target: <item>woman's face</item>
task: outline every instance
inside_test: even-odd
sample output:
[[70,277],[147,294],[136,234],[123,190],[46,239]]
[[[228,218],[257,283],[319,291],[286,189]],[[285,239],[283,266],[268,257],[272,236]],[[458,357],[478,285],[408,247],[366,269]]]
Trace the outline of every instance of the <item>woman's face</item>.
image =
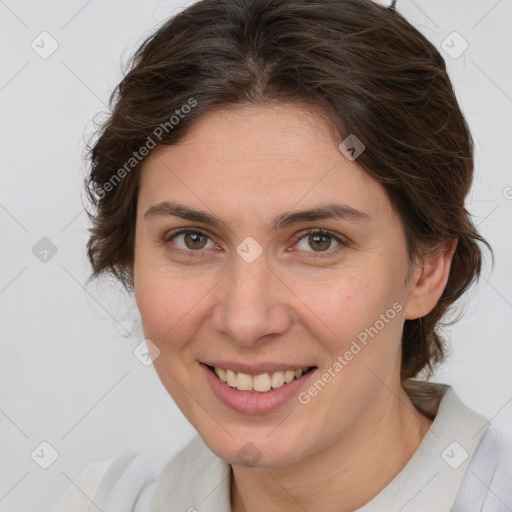
[[[177,145],[160,147],[149,156],[142,171],[137,210],[134,273],[135,294],[146,337],[161,351],[153,362],[162,382],[189,421],[215,453],[230,463],[274,467],[295,462],[322,450],[359,427],[370,410],[384,411],[399,385],[401,335],[404,319],[411,315],[406,246],[401,223],[381,185],[341,153],[326,121],[297,105],[223,109],[203,116]],[[302,376],[286,383],[298,368],[314,368]],[[294,216],[297,212],[323,209],[315,214]],[[203,212],[202,218],[186,216],[195,210]],[[200,232],[175,234],[182,227]],[[218,377],[207,365],[221,368]],[[321,234],[307,233],[313,229],[329,231]]]

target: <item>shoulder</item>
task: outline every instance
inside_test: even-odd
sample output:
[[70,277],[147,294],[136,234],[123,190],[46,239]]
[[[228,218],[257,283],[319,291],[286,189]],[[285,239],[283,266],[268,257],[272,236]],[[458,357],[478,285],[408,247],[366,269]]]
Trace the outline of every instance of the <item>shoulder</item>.
[[75,511],[77,512],[88,511],[93,496],[98,486],[108,469],[115,460],[115,458],[111,458],[90,463],[84,468],[77,478],[73,480],[71,484],[57,505],[52,510],[52,512],[62,512]]
[[[486,505],[489,510],[500,510],[498,505],[501,500],[501,508],[505,502],[509,511],[512,506],[512,438],[491,425],[484,436],[475,455],[475,464],[471,471],[472,475],[480,482],[480,486],[485,487],[489,491],[486,500]],[[490,504],[496,501],[496,505],[491,507]]]
[[168,510],[168,504],[173,503],[173,511],[189,510],[193,504],[198,510],[205,507],[220,512],[229,511],[230,465],[213,453],[204,442],[200,436],[196,436],[164,466],[158,477],[151,503],[151,511]]
[[219,458],[209,449],[201,438],[196,435],[184,448],[169,459],[155,450],[138,452],[127,452],[118,456],[90,463],[82,471],[72,482],[64,496],[52,512],[86,512],[122,510],[126,512],[147,512],[157,510],[169,510],[169,502],[173,506],[172,510],[188,510],[197,497],[197,506],[209,492],[209,501],[214,504],[218,512],[226,511],[229,497],[229,465]]
[[490,425],[481,440],[469,466],[458,494],[453,512],[461,512],[469,510],[478,510],[484,512],[503,512],[512,510],[512,437]]
[[113,457],[91,462],[86,466],[77,477],[73,479],[66,492],[57,505],[53,508],[51,512],[88,512],[94,510],[123,510],[137,512],[137,503],[147,496],[149,490],[154,484],[159,466],[152,459],[151,453],[141,452],[127,452]]

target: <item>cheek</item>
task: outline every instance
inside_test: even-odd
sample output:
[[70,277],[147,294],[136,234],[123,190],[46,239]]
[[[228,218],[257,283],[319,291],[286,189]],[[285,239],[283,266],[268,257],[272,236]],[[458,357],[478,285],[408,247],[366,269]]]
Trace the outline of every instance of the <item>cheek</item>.
[[136,269],[135,290],[135,296],[143,327],[145,337],[155,344],[159,351],[153,362],[154,368],[164,386],[178,406],[184,412],[188,412],[190,408],[190,392],[193,388],[193,383],[190,378],[189,368],[186,363],[190,358],[188,352],[197,327],[200,300],[205,294],[208,288],[205,282],[201,284],[192,279],[188,280],[177,276],[170,277],[161,269],[152,265],[141,265]]
[[171,277],[163,270],[152,267],[151,269],[139,267],[135,282],[135,296],[144,329],[145,336],[150,339],[162,350],[176,350],[186,343],[189,337],[188,332],[193,333],[193,325],[198,323],[197,316],[200,311],[199,305],[207,293],[210,287],[204,280],[191,279],[175,276]]
[[377,324],[377,329],[385,336],[392,334],[394,339],[400,327],[396,319],[400,309],[400,290],[393,284],[399,280],[391,278],[391,273],[382,272],[367,265],[364,269],[351,268],[349,272],[344,271],[343,275],[327,276],[314,282],[296,281],[294,289],[305,305],[303,311],[310,311],[309,315],[315,324],[316,337],[328,346],[330,353],[336,356],[348,349],[352,341],[359,336],[364,340],[365,334]]
[[311,406],[317,416],[327,419],[323,425],[317,424],[318,430],[326,433],[326,425],[330,425],[333,435],[338,433],[340,426],[339,418],[343,416],[349,423],[360,414],[382,388],[382,382],[386,382],[390,371],[398,361],[403,322],[402,317],[403,305],[395,274],[384,272],[380,269],[367,266],[360,271],[354,268],[349,272],[326,281],[320,287],[303,284],[300,292],[316,316],[314,337],[316,343],[321,342],[329,356],[316,383],[305,391],[308,395],[304,399],[311,399]]

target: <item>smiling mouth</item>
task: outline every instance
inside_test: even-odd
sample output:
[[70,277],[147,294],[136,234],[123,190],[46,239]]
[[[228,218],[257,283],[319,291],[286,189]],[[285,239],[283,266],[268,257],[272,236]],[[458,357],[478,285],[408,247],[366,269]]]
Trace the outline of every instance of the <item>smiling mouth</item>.
[[205,365],[210,371],[216,375],[218,379],[225,383],[230,387],[243,391],[261,393],[266,393],[272,390],[278,389],[295,380],[300,378],[316,368],[315,366],[302,368],[297,370],[277,371],[255,375],[251,375],[240,372],[235,372],[233,370]]

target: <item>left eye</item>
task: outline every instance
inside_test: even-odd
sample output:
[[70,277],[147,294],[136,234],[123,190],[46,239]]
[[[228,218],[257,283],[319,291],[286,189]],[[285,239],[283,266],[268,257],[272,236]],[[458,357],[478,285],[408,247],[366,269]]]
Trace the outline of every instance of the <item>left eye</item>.
[[[333,239],[338,245],[337,247],[343,244],[342,243],[341,240],[337,237],[329,232],[321,230],[313,230],[299,237],[299,244],[304,241],[311,247],[315,249],[313,252],[325,252],[332,247],[331,246]],[[311,252],[306,250],[305,248],[306,252]]]

